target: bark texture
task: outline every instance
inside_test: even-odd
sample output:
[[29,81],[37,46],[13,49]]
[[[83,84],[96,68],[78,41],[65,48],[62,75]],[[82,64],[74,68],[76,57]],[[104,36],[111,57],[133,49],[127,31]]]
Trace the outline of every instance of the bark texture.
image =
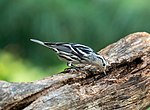
[[114,43],[101,50],[99,53],[105,57],[109,62],[110,66],[106,70],[107,75],[106,76],[101,72],[100,72],[95,69],[81,69],[79,70],[69,69],[59,74],[48,77],[44,79],[33,82],[21,83],[13,83],[2,81],[0,81],[0,109],[3,110],[64,110],[144,110],[150,107],[150,34],[143,32],[134,33],[129,35]]

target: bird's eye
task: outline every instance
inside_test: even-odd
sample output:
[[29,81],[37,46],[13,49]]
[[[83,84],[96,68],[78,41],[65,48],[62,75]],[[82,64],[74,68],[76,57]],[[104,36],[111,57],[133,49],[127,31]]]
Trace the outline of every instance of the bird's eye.
[[103,66],[106,66],[104,63]]

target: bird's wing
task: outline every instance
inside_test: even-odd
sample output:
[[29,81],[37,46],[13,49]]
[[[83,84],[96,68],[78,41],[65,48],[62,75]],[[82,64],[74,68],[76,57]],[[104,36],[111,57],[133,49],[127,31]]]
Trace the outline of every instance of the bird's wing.
[[59,54],[61,52],[65,52],[67,54],[68,53],[72,53],[73,49],[72,51],[70,44],[69,46],[69,43],[58,42],[56,43],[48,42],[44,42],[45,45],[50,48],[54,49],[54,51],[55,51]]
[[72,45],[75,45],[72,43],[66,43],[60,42],[54,43],[48,42],[44,42],[44,44],[48,47],[52,48],[58,55],[58,56],[68,59],[66,60],[70,60],[75,61],[73,60],[80,61],[81,60],[83,55],[77,51],[76,50]]
[[75,48],[80,52],[83,54],[91,54],[89,53],[94,52],[93,49],[87,46],[80,44],[75,44],[74,43],[73,48]]
[[32,39],[30,40],[32,41],[45,46],[54,50],[59,56],[63,56],[64,58],[64,56],[69,57],[73,59],[80,60],[85,60],[88,55],[93,52],[93,51],[94,50],[89,47],[84,45],[71,43],[57,42],[58,43],[48,42],[43,42],[38,40]]

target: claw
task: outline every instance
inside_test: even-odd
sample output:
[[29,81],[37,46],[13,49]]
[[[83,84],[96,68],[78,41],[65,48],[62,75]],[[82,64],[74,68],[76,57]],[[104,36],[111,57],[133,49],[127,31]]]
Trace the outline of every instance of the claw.
[[103,71],[104,74],[107,75],[106,71]]

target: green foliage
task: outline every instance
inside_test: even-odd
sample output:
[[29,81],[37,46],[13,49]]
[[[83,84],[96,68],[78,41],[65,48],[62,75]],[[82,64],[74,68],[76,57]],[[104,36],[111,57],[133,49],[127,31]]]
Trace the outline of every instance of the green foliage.
[[39,39],[45,41],[58,42],[56,41],[67,42],[72,42],[79,43],[87,45],[91,47],[97,51],[109,44],[119,39],[124,36],[134,32],[141,31],[145,31],[149,32],[150,22],[149,23],[150,15],[150,8],[148,0],[138,0],[140,1],[134,0],[101,0],[44,0],[0,0],[0,49],[11,52],[14,56],[18,56],[23,59],[27,59],[27,60],[32,62],[36,67],[47,68],[50,66],[54,66],[62,64],[53,52],[48,52],[49,50],[43,47],[33,43],[29,41],[30,38],[34,38]]
[[47,68],[47,70],[43,68],[37,67],[32,64],[27,60],[17,57],[15,57],[9,53],[7,52],[0,52],[0,79],[3,80],[15,82],[22,81],[30,81],[40,79],[43,77],[54,74],[54,73],[63,70],[61,69],[66,67],[62,65],[62,66],[50,67],[49,71]]
[[150,110],[150,106],[149,108],[146,110]]

